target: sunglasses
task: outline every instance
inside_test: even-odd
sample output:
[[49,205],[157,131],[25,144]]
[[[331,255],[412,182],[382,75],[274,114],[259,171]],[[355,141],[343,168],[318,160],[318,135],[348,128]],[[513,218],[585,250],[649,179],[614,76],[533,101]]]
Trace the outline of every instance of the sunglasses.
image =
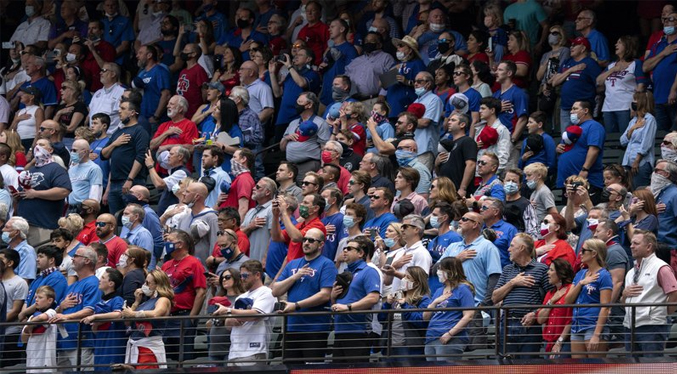
[[590,249],[584,248],[582,248],[581,251],[581,253],[593,252],[595,251]]
[[485,211],[489,209],[491,207],[487,206],[483,206],[479,209],[482,211]]
[[465,222],[471,221],[472,222],[476,223],[478,222],[474,220],[464,216],[464,217],[461,218],[460,221]]
[[303,240],[303,242],[308,242],[312,244],[316,243],[320,243],[322,241],[320,240],[308,237],[304,237]]
[[303,181],[302,184],[303,186],[312,185],[317,185],[317,183],[307,181]]
[[357,182],[353,180],[349,180],[349,185],[355,185]]
[[247,273],[242,272],[240,275],[241,279],[246,280],[250,275],[251,274]]
[[465,73],[461,71],[456,71],[458,72],[454,72],[453,75],[456,76],[460,76],[465,75]]
[[380,196],[375,195],[371,195],[368,197],[372,200],[377,200],[381,198]]
[[100,227],[100,228],[104,227],[110,223],[104,222],[96,222],[96,227]]
[[224,275],[223,280],[231,280],[233,278],[232,275]]
[[343,251],[357,251],[359,248],[351,246],[347,246],[343,248]]
[[488,163],[487,161],[481,160],[477,162],[478,165],[483,166],[487,165]]

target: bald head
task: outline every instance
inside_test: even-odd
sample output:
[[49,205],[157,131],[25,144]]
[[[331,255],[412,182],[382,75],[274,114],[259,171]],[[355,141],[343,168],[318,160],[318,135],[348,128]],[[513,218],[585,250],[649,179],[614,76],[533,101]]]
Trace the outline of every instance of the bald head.
[[249,60],[242,63],[241,68],[242,70],[240,74],[241,79],[244,83],[249,84],[253,82],[254,80],[258,79],[258,66],[254,61]]
[[399,148],[409,148],[409,150],[413,152],[417,152],[417,144],[415,140],[411,139],[404,139],[406,140],[401,140],[398,145]]
[[313,238],[317,240],[323,241],[325,240],[325,236],[323,232],[320,230],[316,228],[312,228],[307,231],[305,236]]
[[91,199],[87,199],[83,200],[82,205],[83,210],[87,210],[85,214],[90,214],[96,216],[99,214],[101,209],[100,204],[97,200]]
[[144,186],[138,185],[134,185],[130,190],[138,199],[147,202],[150,200],[150,193],[148,189]]
[[204,184],[200,182],[193,182],[195,183],[191,183],[188,187],[188,190],[192,193],[194,193],[198,195],[203,199],[207,197],[208,193],[208,189],[205,184]]
[[474,212],[470,212],[465,214],[465,216],[472,219],[478,223],[480,227],[485,224],[482,216],[478,213]]
[[89,149],[90,145],[88,141],[84,139],[78,139],[73,142],[73,146],[77,146],[79,151],[80,147],[82,147],[86,149]]

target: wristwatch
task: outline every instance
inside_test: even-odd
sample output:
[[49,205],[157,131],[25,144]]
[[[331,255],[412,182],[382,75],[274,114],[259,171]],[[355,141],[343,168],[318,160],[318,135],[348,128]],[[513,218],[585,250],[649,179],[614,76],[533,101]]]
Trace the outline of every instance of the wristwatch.
[[589,172],[589,169],[588,168],[583,166],[581,169],[581,171],[585,172]]
[[352,304],[349,304],[347,305],[348,311],[352,311]]
[[564,338],[560,336],[557,340],[557,342],[561,343],[564,342]]
[[295,302],[295,310],[298,311],[301,309],[301,308],[298,302]]

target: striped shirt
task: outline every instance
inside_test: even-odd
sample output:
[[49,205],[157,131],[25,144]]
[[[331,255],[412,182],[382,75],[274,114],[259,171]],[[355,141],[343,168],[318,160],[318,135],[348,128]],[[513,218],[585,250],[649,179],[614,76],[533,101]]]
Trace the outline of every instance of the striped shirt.
[[[522,272],[534,278],[534,285],[530,287],[516,286],[507,294],[503,300],[503,306],[508,305],[523,305],[528,304],[530,305],[541,306],[543,300],[546,293],[554,287],[550,285],[547,273],[549,268],[544,264],[533,260],[524,267],[517,266],[514,262],[504,267],[501,275],[495,289],[502,287]],[[533,310],[526,309],[512,309],[509,313],[510,317],[521,317]]]

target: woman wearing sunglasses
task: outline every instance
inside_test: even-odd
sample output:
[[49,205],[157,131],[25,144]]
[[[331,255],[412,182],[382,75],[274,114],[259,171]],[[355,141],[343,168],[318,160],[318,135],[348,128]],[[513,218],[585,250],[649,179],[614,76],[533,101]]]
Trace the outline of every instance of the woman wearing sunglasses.
[[[611,275],[605,268],[605,260],[607,252],[606,245],[603,241],[596,239],[587,239],[581,247],[581,261],[588,267],[579,271],[574,278],[573,286],[565,297],[565,304],[610,304],[613,285]],[[606,307],[575,307],[573,313],[571,332],[571,346],[572,358],[595,358],[604,357],[604,354],[599,355],[595,352],[606,352],[609,329],[606,324],[610,309]]]
[[[209,329],[209,356],[210,360],[223,362],[228,356],[230,344],[230,332],[225,326],[223,319],[214,319],[206,321]],[[238,296],[245,292],[240,275],[239,270],[235,268],[228,268],[221,273],[218,282],[218,291],[215,296],[208,303],[209,306],[215,305],[225,298],[233,306]]]

